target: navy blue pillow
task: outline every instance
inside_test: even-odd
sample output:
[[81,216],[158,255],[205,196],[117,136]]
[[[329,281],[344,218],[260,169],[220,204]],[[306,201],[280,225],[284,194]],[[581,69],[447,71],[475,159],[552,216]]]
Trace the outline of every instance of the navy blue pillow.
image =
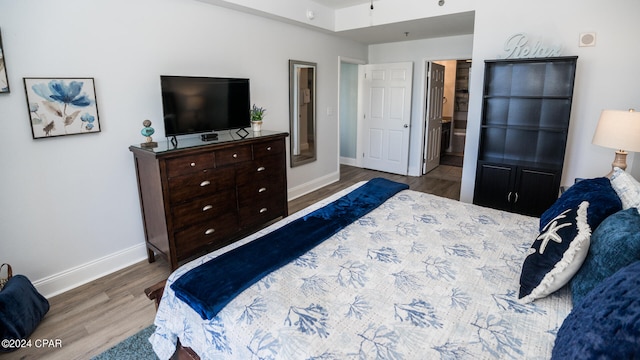
[[[27,277],[20,275],[15,275],[9,279],[0,293],[0,340],[15,339],[26,339],[33,332],[49,309],[49,301],[41,295],[32,284]],[[0,346],[0,352],[7,352],[17,350],[19,347],[10,347]]]
[[519,298],[521,302],[526,303],[549,295],[568,283],[580,268],[587,255],[591,233],[591,229],[586,221],[591,208],[588,202],[584,201],[578,207],[566,210],[554,218],[542,231],[532,245],[528,255],[524,261],[521,272]]
[[572,311],[564,321],[558,332],[552,354],[552,359],[640,359],[640,293],[640,260],[620,270],[593,289],[578,306],[574,307]]
[[577,305],[595,286],[620,269],[640,259],[640,215],[635,207],[620,211],[608,217],[596,228],[591,237],[591,245],[587,256],[582,266],[571,281],[573,304]]
[[604,177],[599,178],[587,179],[577,182],[564,192],[558,200],[540,216],[540,231],[553,219],[565,210],[573,208],[577,208],[582,201],[588,201],[590,205],[587,221],[593,230],[608,216],[622,209],[622,202],[613,188],[609,179]]

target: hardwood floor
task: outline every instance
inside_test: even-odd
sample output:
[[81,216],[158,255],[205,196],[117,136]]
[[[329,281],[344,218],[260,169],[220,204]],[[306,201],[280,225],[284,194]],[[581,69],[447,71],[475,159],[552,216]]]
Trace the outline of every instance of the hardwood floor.
[[[143,292],[145,288],[167,278],[170,272],[168,264],[159,257],[156,262],[151,264],[144,261],[49,299],[51,307],[45,318],[30,338],[35,342],[39,339],[55,340],[60,339],[62,346],[53,348],[24,348],[11,353],[0,354],[0,359],[90,359],[151,324],[155,314],[155,308],[153,302],[147,299]],[[341,177],[340,181],[289,202],[289,212],[293,213],[335,192],[363,180],[380,177],[409,184],[410,189],[459,200],[461,171],[459,167],[442,165],[426,175],[419,177],[402,176],[347,166],[340,166]]]
[[408,184],[412,190],[433,194],[457,200],[460,198],[460,190],[462,171],[461,167],[441,165],[425,175],[420,177],[404,176],[349,166],[341,165],[340,172],[340,181],[329,185],[304,196],[289,201],[289,213],[291,214],[327,196],[363,180],[369,180],[375,177],[383,177],[395,181]]

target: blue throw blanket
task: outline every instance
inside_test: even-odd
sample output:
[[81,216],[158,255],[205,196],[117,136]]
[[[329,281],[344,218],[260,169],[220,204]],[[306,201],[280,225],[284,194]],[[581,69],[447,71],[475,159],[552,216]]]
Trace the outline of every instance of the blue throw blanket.
[[296,259],[356,220],[374,209],[398,192],[409,188],[409,186],[381,178],[375,178],[341,198],[313,212],[251,242],[219,256],[185,273],[171,285],[177,297],[186,303],[204,319],[211,319],[236,296],[268,274]]

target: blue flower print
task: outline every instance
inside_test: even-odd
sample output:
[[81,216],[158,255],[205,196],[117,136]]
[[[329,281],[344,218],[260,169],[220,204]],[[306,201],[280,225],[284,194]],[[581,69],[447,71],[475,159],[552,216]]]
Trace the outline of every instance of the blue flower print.
[[[80,81],[71,81],[68,83],[63,80],[55,79],[45,83],[44,82],[33,84],[31,87],[34,93],[45,100],[37,103],[30,103],[29,107],[32,114],[32,120],[33,124],[43,124],[44,128],[45,136],[52,136],[51,132],[56,129],[54,120],[48,120],[45,115],[37,113],[40,104],[46,112],[53,114],[62,120],[65,133],[67,133],[67,127],[73,124],[80,114],[80,110],[69,111],[69,108],[80,108],[89,106],[96,103],[86,93],[82,91],[84,82]],[[80,117],[83,123],[80,126],[80,131],[90,131],[94,130],[95,124],[95,117],[86,113]]]
[[62,80],[53,80],[46,84],[42,83],[33,85],[32,88],[36,94],[49,101],[53,101],[68,105],[79,107],[85,107],[94,103],[86,94],[80,94],[84,83],[76,81],[71,81],[68,85]]
[[85,122],[84,128],[89,131],[91,131],[93,128],[94,127],[93,122],[95,121],[95,117],[88,113],[86,113],[81,116],[81,120],[84,124]]

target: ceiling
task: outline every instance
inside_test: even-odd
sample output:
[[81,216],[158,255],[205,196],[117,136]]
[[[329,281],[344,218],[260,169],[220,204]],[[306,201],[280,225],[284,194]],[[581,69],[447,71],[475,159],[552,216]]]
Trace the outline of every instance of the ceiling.
[[[474,12],[460,13],[440,16],[369,27],[337,32],[334,34],[365,44],[375,44],[442,37],[473,34],[475,14]],[[363,11],[368,11],[372,0],[313,0],[313,1],[325,6],[336,9],[362,4],[367,4],[367,6],[363,6]],[[375,8],[375,3],[383,0],[375,0],[373,4]]]
[[330,8],[337,9],[343,8],[360,4],[371,3],[371,0],[311,0],[313,1],[320,4]]
[[[465,12],[402,22],[387,24],[338,32],[334,33],[339,36],[351,39],[366,44],[376,44],[451,36],[473,34],[475,13],[473,12]],[[337,0],[322,0],[325,1],[339,1]]]

